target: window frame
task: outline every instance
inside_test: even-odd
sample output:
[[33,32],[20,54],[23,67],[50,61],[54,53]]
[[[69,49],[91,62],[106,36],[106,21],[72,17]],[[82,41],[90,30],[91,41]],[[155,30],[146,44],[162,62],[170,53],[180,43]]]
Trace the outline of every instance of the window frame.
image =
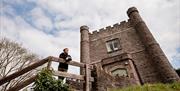
[[[119,38],[116,38],[106,41],[106,44],[105,42],[107,53],[117,52],[115,51],[121,50],[121,47]],[[108,48],[110,41],[112,45],[113,43],[113,50],[109,51],[108,52]],[[111,42],[116,41],[117,41],[117,48],[119,49],[114,50],[114,43]],[[110,47],[109,46],[109,48],[110,48]]]

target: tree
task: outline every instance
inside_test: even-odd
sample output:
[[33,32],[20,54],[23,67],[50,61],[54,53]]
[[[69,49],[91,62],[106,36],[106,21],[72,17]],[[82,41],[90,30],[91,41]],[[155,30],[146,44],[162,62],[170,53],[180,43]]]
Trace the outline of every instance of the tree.
[[[36,61],[37,59],[38,61],[38,56],[32,53],[31,53],[26,49],[22,47],[23,46],[19,44],[16,42],[8,40],[10,39],[4,38],[0,38],[0,78],[2,78],[8,76],[8,75],[20,70]],[[33,70],[15,79],[10,81],[11,82],[8,82],[0,87],[0,91],[5,91],[9,88],[14,86],[22,81],[23,81],[29,77],[31,77],[36,71],[37,73],[37,69]]]

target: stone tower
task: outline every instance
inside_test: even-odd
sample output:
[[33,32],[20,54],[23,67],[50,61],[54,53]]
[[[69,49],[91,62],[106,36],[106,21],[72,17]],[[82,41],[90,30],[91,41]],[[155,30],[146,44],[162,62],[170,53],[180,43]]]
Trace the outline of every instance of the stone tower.
[[[112,27],[110,26],[101,29],[97,31],[89,32],[89,28],[86,26],[80,26],[81,36],[81,62],[86,63],[93,64],[96,69],[92,73],[95,77],[95,86],[92,88],[99,91],[103,91],[111,87],[119,87],[136,84],[153,83],[161,82],[166,83],[168,82],[179,81],[180,79],[176,72],[174,70],[170,63],[157,42],[140,16],[138,10],[134,7],[128,8],[127,14],[129,18],[127,22],[125,21],[113,25]],[[81,74],[84,74],[83,69],[81,69]]]

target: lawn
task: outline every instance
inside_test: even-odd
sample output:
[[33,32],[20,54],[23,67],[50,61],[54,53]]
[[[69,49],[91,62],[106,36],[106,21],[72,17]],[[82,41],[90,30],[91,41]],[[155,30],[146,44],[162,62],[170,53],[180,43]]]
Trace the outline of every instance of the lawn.
[[157,83],[159,84],[146,84],[142,86],[135,86],[127,87],[122,89],[118,88],[120,89],[113,89],[110,91],[180,91],[180,83],[176,82],[175,83],[167,84]]

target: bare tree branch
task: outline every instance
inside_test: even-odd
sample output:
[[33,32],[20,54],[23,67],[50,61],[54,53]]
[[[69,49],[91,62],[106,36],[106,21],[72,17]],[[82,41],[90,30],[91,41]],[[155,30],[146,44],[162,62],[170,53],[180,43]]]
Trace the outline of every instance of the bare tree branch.
[[[7,76],[19,70],[23,69],[23,68],[28,66],[29,65],[34,61],[38,59],[38,56],[32,53],[28,52],[28,50],[24,48],[19,44],[13,41],[11,41],[6,38],[0,38],[0,78]],[[37,72],[37,70],[35,69],[27,73],[22,75],[22,76],[16,78],[5,84],[0,87],[0,91],[5,91],[13,86],[14,86],[27,79]]]

